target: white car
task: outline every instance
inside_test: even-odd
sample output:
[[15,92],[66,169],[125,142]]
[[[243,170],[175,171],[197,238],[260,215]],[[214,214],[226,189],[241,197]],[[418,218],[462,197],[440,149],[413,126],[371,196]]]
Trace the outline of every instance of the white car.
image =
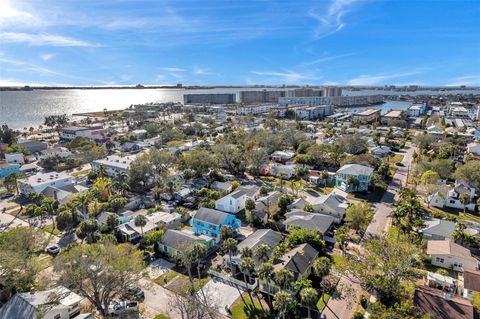
[[111,315],[117,316],[122,314],[126,312],[137,312],[138,310],[138,302],[134,301],[122,301],[120,302],[115,302],[110,304],[108,308],[108,314]]

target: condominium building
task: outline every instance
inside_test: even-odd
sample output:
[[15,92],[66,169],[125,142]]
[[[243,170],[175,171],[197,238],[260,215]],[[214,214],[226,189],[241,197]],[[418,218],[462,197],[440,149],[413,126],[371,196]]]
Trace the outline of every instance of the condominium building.
[[359,121],[363,123],[368,123],[372,122],[380,116],[381,109],[369,109],[358,113],[353,114],[353,120]]
[[31,176],[25,179],[18,180],[18,184],[19,188],[21,194],[27,195],[33,192],[40,193],[48,187],[52,187],[59,188],[71,185],[74,185],[74,178],[70,175],[66,173],[62,172],[52,172],[48,173],[40,173]]
[[94,140],[98,142],[104,142],[108,141],[108,137],[105,136],[109,131],[105,129],[101,126],[74,126],[62,128],[59,133],[60,139],[69,141],[74,139],[76,137],[83,137],[88,138]]
[[260,91],[240,91],[239,96],[241,104],[242,103],[248,104],[253,103],[278,103],[278,98],[286,96],[286,92],[281,90],[273,91],[275,90],[264,90]]
[[116,175],[126,173],[132,161],[134,160],[135,156],[132,155],[123,157],[115,155],[111,155],[103,159],[96,160],[91,163],[93,171],[99,171],[100,167],[104,167],[107,175],[110,177],[115,177]]
[[220,94],[184,94],[184,104],[233,104],[237,101],[234,93],[224,93]]

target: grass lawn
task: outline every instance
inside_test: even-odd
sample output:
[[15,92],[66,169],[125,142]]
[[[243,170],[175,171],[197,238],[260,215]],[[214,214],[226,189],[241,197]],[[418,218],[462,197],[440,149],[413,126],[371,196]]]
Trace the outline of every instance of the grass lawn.
[[331,257],[333,265],[333,267],[338,268],[336,269],[342,268],[345,263],[346,260],[344,256],[339,254],[332,254]]
[[[167,284],[163,284],[164,287],[180,295],[184,296],[189,295],[191,291],[191,287],[188,276],[181,274],[177,273],[178,275],[173,277]],[[194,278],[193,284],[193,288],[195,292],[200,290],[211,278],[207,277],[199,280]]]
[[179,275],[181,276],[183,275],[173,270],[168,270],[168,271],[160,276],[153,280],[155,283],[160,285],[163,286],[165,285],[177,276]]
[[41,229],[50,234],[52,234],[58,236],[60,235],[60,231],[57,228],[53,229],[53,225],[52,224],[48,224],[41,227]]
[[480,216],[470,213],[469,212],[463,213],[463,211],[453,210],[442,210],[435,207],[430,206],[430,208],[424,205],[424,208],[428,210],[435,215],[434,216],[434,217],[441,218],[446,218],[448,217],[460,219],[473,222],[480,223]]
[[325,308],[326,304],[330,298],[330,295],[328,293],[324,293],[319,299],[316,305],[318,310],[321,312]]
[[51,266],[53,261],[53,257],[47,254],[40,254],[38,257],[37,262],[38,260],[38,266],[40,270],[43,270]]
[[82,175],[86,175],[87,174],[92,170],[88,169],[87,170],[83,170],[71,173],[70,175],[74,176],[75,177]]
[[192,230],[192,226],[188,225],[182,225],[180,228],[180,230]]
[[169,319],[171,318],[165,315],[161,314],[160,315],[156,315],[153,319]]
[[255,298],[251,299],[247,293],[245,293],[242,295],[245,300],[245,304],[243,303],[242,298],[239,297],[230,308],[232,318],[237,319],[251,319],[249,318],[258,319],[262,319],[273,318],[268,315],[268,306],[264,303],[262,303],[265,310],[265,312],[262,308],[262,306],[259,301]]
[[387,156],[387,161],[391,163],[400,162],[403,160],[404,156],[405,155],[399,154],[395,154],[395,155],[388,157]]

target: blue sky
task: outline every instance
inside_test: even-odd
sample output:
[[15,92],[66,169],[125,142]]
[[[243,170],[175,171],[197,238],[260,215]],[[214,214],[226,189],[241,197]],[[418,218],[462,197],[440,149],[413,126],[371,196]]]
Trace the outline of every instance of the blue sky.
[[321,0],[311,1],[233,0],[173,1],[151,0],[9,0],[0,0],[0,85],[111,85],[134,84],[323,84],[356,85],[412,84],[427,85],[461,85],[480,86],[480,1],[442,0],[423,1],[419,0]]

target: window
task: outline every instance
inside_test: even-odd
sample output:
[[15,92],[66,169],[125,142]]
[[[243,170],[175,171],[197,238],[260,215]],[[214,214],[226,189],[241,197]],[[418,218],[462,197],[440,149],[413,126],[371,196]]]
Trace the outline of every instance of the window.
[[454,200],[450,200],[451,205],[452,204],[455,204],[456,201]]
[[444,258],[436,257],[436,262],[443,263],[444,263]]
[[454,265],[454,267],[462,268],[464,266],[460,263],[455,262]]

